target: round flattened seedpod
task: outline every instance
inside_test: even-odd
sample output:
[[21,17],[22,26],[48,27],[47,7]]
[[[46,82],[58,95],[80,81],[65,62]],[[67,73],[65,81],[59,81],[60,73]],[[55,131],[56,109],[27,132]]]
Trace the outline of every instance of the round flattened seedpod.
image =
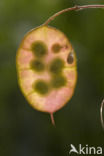
[[35,29],[34,29],[27,34],[24,38],[18,50],[16,59],[17,67],[18,78],[20,87],[24,95],[30,104],[36,109],[40,111],[47,112],[51,114],[55,112],[61,108],[69,101],[72,96],[74,92],[75,87],[77,78],[76,63],[76,57],[73,49],[69,41],[65,35],[60,31],[52,27],[46,26],[41,26]]

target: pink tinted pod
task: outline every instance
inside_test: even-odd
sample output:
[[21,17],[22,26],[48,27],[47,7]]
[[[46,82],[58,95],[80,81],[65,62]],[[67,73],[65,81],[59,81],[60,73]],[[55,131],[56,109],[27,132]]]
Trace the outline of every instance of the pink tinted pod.
[[18,78],[20,87],[25,97],[29,103],[30,104],[36,109],[40,111],[47,112],[51,114],[55,112],[61,108],[69,101],[72,96],[74,92],[75,87],[77,78],[76,63],[76,57],[73,49],[69,41],[65,35],[60,31],[52,27],[46,26],[42,26],[35,29],[34,29],[25,36],[18,50],[17,54],[17,58],[16,58]]

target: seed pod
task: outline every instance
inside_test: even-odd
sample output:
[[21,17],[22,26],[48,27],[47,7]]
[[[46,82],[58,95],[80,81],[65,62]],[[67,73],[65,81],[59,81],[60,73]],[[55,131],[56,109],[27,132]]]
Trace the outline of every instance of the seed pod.
[[61,108],[69,101],[73,94],[77,78],[76,63],[76,57],[73,49],[70,43],[65,35],[60,31],[52,27],[46,26],[41,26],[35,29],[34,29],[27,34],[24,38],[18,50],[16,59],[17,65],[18,78],[20,87],[25,97],[29,103],[30,104],[36,109],[40,111],[47,112],[51,114],[55,112]]

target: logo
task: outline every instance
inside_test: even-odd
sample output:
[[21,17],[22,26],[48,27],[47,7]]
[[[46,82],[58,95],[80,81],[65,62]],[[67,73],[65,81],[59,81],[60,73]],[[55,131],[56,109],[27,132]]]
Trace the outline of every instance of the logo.
[[98,146],[100,147],[92,147],[94,146],[90,147],[88,145],[82,146],[80,143],[78,148],[76,148],[72,143],[70,146],[71,147],[69,153],[71,156],[71,153],[76,153],[78,155],[83,155],[81,154],[85,155],[90,154],[96,155],[94,154],[102,155],[103,153],[102,147]]

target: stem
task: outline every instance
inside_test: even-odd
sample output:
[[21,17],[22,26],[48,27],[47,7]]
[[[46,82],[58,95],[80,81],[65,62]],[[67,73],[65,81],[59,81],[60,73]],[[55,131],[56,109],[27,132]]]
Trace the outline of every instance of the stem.
[[101,104],[100,112],[101,122],[102,127],[104,130],[104,123],[103,116],[103,112],[104,102],[104,98]]
[[51,121],[54,126],[55,126],[55,123],[53,113],[50,113]]
[[77,6],[77,5],[71,8],[67,8],[56,13],[49,18],[48,17],[48,21],[47,19],[46,22],[42,25],[47,25],[58,16],[64,13],[70,11],[74,11],[72,10],[76,11],[74,10],[80,10],[90,8],[104,8],[104,5],[91,5]]

